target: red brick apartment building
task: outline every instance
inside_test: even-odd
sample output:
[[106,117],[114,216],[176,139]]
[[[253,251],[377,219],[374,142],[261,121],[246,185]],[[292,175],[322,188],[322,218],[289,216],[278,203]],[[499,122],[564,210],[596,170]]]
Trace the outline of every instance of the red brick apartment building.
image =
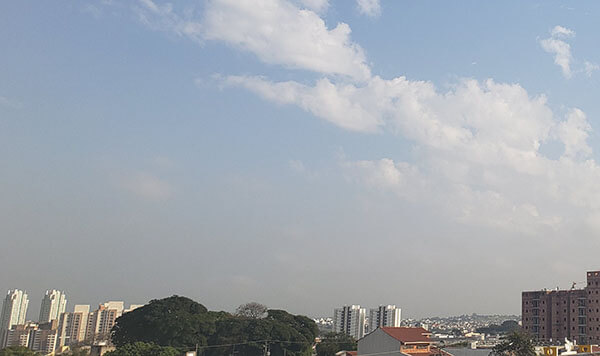
[[576,340],[578,344],[600,344],[600,271],[587,272],[587,285],[584,289],[527,291],[522,292],[522,325],[524,330],[532,335],[538,340],[544,342],[562,342],[565,338]]

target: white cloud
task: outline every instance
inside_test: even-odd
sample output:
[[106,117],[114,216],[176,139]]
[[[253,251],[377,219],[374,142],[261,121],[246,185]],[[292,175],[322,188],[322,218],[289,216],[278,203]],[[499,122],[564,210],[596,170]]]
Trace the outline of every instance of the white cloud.
[[360,13],[368,16],[375,17],[379,16],[381,13],[381,8],[380,1],[378,0],[356,0],[357,6],[359,10]]
[[597,71],[600,67],[598,64],[587,61],[585,61],[584,64],[584,71],[588,77],[591,77],[593,73],[593,72]]
[[314,11],[318,13],[321,13],[325,11],[329,6],[329,0],[301,0],[301,3],[309,9]]
[[[321,79],[313,86],[292,82],[272,82],[264,78],[235,76],[223,79],[230,85],[242,86],[273,102],[296,105],[344,129],[365,132],[392,132],[412,142],[414,150],[414,161],[397,162],[388,157],[377,160],[353,162],[345,159],[343,165],[350,175],[369,186],[382,191],[390,191],[402,199],[438,210],[452,219],[467,224],[484,225],[530,233],[545,229],[556,229],[574,222],[587,223],[586,217],[600,210],[600,169],[590,157],[592,151],[587,141],[591,128],[584,113],[578,109],[572,109],[564,120],[555,117],[543,96],[531,96],[520,85],[498,83],[491,81],[462,80],[447,92],[439,92],[433,84],[399,77],[390,80],[374,77],[361,86]],[[540,152],[541,143],[557,141],[565,147],[560,160],[551,160]]]
[[574,37],[576,32],[572,30],[558,25],[551,30],[551,33],[552,37],[561,38],[567,38]]
[[[505,84],[492,81],[461,80],[449,90],[441,92],[430,82],[409,80],[404,77],[385,79],[371,75],[362,49],[350,40],[350,27],[342,23],[330,30],[315,12],[299,8],[286,0],[213,0],[208,3],[203,20],[188,33],[180,31],[182,18],[174,15],[171,6],[146,4],[148,11],[161,16],[163,26],[183,35],[221,41],[255,54],[264,62],[308,70],[334,76],[317,80],[314,85],[293,81],[275,82],[261,76],[227,76],[217,79],[226,85],[242,87],[278,104],[295,105],[343,129],[368,133],[388,132],[400,136],[412,144],[414,153],[411,160],[398,161],[390,157],[360,161],[344,160],[343,166],[351,177],[381,192],[392,192],[401,199],[439,211],[452,219],[468,224],[482,225],[531,233],[544,229],[558,229],[570,224],[590,224],[600,212],[600,168],[590,157],[593,152],[587,142],[591,128],[584,113],[577,109],[572,109],[564,120],[555,116],[543,95],[531,96],[519,84]],[[550,38],[540,41],[544,50],[555,55],[555,60],[567,78],[572,75],[570,45],[563,40],[575,36],[574,31],[558,26],[552,30]],[[563,145],[565,150],[557,161],[545,157],[540,150],[541,145],[555,141]],[[290,167],[296,171],[305,170],[303,162],[290,162]]]
[[540,41],[540,44],[545,51],[554,55],[554,63],[560,67],[564,76],[570,79],[572,75],[571,66],[572,57],[570,45],[560,38],[571,37],[575,35],[573,31],[557,25],[551,32],[552,36],[551,37]]
[[206,39],[224,41],[239,48],[255,53],[263,62],[283,65],[287,67],[305,69],[326,74],[337,74],[351,77],[357,80],[366,80],[370,75],[370,69],[367,64],[362,48],[350,40],[350,27],[344,23],[338,23],[336,27],[329,30],[322,19],[313,11],[301,9],[284,0],[218,0],[208,3],[203,23],[205,30],[204,35]]
[[172,185],[165,181],[145,172],[140,172],[138,173],[122,179],[121,185],[130,192],[144,199],[160,201],[170,199],[174,192]]
[[[546,39],[540,40],[540,45],[545,51],[554,55],[554,63],[560,67],[564,76],[568,79],[571,78],[574,73],[579,73],[584,72],[589,77],[591,77],[594,71],[600,69],[600,66],[595,63],[588,61],[584,61],[582,69],[577,63],[572,56],[570,44],[565,40],[575,37],[576,33],[572,30],[561,26],[556,26],[550,31],[551,37]],[[574,61],[576,64],[576,69],[573,71]]]
[[557,133],[558,137],[565,147],[564,156],[570,158],[580,157],[585,158],[590,157],[592,150],[587,141],[591,127],[587,120],[585,113],[578,109],[573,109],[568,116],[566,121],[560,123],[557,128]]
[[184,36],[202,44],[202,25],[197,21],[193,20],[193,16],[190,14],[185,18],[176,13],[171,3],[158,4],[151,0],[138,0],[140,6],[134,8],[140,21],[152,29],[174,33],[179,36]]
[[154,29],[171,32],[181,36],[186,36],[197,42],[208,40],[223,41],[235,47],[252,53],[265,63],[281,65],[291,68],[308,70],[329,75],[341,75],[357,80],[367,80],[370,76],[370,69],[366,62],[366,58],[361,47],[350,39],[351,28],[346,23],[338,23],[333,29],[328,29],[325,23],[315,11],[323,11],[329,2],[322,0],[306,0],[302,3],[310,9],[302,9],[286,0],[212,0],[207,3],[202,21],[195,21],[192,15],[185,17],[180,16],[170,3],[158,4],[150,0],[139,0],[141,5],[135,9],[141,22]]
[[277,83],[270,82],[261,77],[230,76],[225,79],[225,84],[242,86],[259,94],[266,99],[283,104],[295,104],[312,113],[337,125],[350,130],[357,131],[371,132],[376,131],[381,124],[380,119],[364,108],[360,102],[354,101],[361,99],[361,91],[352,85],[342,86],[336,85],[327,79],[320,79],[314,88],[293,81]]

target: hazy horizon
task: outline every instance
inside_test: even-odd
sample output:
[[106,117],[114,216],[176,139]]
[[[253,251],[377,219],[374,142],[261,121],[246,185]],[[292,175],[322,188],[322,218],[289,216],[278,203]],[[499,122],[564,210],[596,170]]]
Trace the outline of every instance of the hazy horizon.
[[70,306],[122,299],[129,305],[177,294],[191,298],[214,310],[232,310],[249,300],[311,316],[326,316],[343,304],[397,304],[405,317],[471,314],[520,314],[521,291],[584,285],[587,270],[600,270],[594,250],[600,247],[600,174],[598,137],[600,58],[598,19],[600,3],[594,1],[486,2],[472,0],[459,2],[359,0],[188,0],[169,3],[157,0],[104,1],[7,1],[0,3],[0,206],[0,292],[17,288],[29,291],[30,318],[34,318],[45,289],[66,290]]

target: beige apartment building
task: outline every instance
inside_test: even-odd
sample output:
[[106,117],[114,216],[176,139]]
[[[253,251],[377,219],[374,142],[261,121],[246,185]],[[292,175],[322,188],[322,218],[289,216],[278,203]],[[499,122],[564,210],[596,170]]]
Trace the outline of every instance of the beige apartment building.
[[86,334],[88,322],[88,318],[90,313],[90,305],[75,305],[73,313],[62,313],[59,324],[59,342],[60,346],[64,346],[75,345],[82,342],[86,339]]

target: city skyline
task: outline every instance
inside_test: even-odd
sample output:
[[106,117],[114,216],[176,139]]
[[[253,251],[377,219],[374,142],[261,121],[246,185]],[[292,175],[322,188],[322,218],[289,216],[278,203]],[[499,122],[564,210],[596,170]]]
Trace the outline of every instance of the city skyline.
[[0,7],[0,160],[0,258],[7,266],[0,270],[0,286],[30,291],[29,319],[39,315],[40,291],[58,287],[68,295],[69,305],[125,300],[139,304],[172,295],[188,296],[214,310],[231,310],[251,300],[306,316],[327,316],[334,308],[351,302],[374,307],[382,301],[401,305],[404,317],[470,314],[519,314],[521,290],[572,286],[582,270],[596,270],[594,251],[600,248],[600,135],[600,105],[596,97],[600,88],[599,3],[595,1],[484,2],[471,0],[461,2],[349,0],[153,0],[99,1],[86,0],[75,2],[1,1]]

